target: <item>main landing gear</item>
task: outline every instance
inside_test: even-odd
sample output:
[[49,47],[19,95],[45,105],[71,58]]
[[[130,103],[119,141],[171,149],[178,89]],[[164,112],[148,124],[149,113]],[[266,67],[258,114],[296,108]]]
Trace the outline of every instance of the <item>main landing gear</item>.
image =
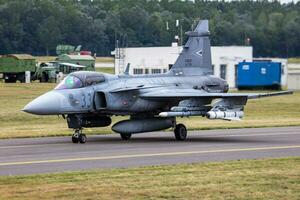
[[187,130],[185,126],[186,125],[181,124],[177,124],[175,127],[174,132],[176,140],[181,141],[185,140],[187,136]]
[[86,143],[87,139],[86,135],[82,133],[82,129],[75,129],[75,131],[73,135],[72,136],[72,142],[75,143]]
[[[186,125],[181,124],[177,124],[174,129],[174,133],[175,137],[176,140],[181,141],[186,140],[187,136],[187,130],[185,126]],[[120,136],[122,140],[130,140],[130,139],[132,135],[133,134],[130,134],[120,133]]]

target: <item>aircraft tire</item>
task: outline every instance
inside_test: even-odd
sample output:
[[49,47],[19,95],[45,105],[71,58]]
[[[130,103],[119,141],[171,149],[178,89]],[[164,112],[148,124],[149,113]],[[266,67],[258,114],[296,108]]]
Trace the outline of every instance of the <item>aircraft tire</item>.
[[132,134],[123,134],[121,133],[120,135],[123,140],[129,140],[131,138]]
[[72,136],[72,142],[74,143],[78,143],[79,141],[78,137]]
[[87,139],[86,135],[84,134],[80,134],[78,138],[79,142],[82,143],[86,143]]
[[175,127],[174,132],[176,140],[181,141],[185,140],[187,136],[187,131],[186,127],[182,124],[177,124]]

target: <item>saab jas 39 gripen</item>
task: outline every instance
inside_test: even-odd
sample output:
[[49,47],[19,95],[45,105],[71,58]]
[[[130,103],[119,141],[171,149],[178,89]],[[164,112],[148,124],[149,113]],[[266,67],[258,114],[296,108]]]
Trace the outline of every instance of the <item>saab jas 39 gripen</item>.
[[71,136],[74,143],[85,143],[87,139],[85,134],[82,133],[82,129],[86,127],[105,127],[111,124],[111,117],[117,115],[130,116],[130,119],[119,121],[112,126],[112,130],[120,134],[121,138],[125,140],[130,139],[132,134],[161,130],[170,128],[174,128],[174,131],[176,140],[185,140],[187,136],[187,130],[184,124],[176,124],[176,117],[201,116],[211,119],[236,120],[240,120],[244,115],[244,107],[248,99],[287,94],[291,94],[291,91],[287,91],[264,94],[227,93],[229,88],[226,81],[216,76],[212,75],[211,52],[208,25],[208,20],[202,20],[198,24],[194,31],[187,32],[188,40],[184,46],[182,51],[172,68],[166,74],[144,75],[139,75],[131,76],[127,74],[117,76],[103,73],[96,72],[80,71],[69,74],[54,90],[50,91],[35,99],[25,106],[23,111],[38,115],[62,115],[67,121],[69,128],[74,129],[75,133]]

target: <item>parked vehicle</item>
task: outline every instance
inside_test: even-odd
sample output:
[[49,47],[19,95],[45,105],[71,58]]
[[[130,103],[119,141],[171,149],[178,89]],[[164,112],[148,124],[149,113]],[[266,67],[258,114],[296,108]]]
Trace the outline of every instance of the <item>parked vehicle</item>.
[[41,82],[57,82],[58,76],[64,76],[75,71],[79,71],[83,70],[88,71],[95,71],[95,58],[89,55],[71,55],[63,54],[58,56],[54,62],[42,63],[38,65],[35,58],[33,56],[25,54],[8,54],[0,57],[0,73],[7,84],[8,83],[15,83],[16,81],[25,82],[25,73],[29,71],[31,81],[38,80]]
[[6,83],[13,83],[17,81],[24,82],[25,82],[25,71],[29,71],[32,76],[35,73],[36,69],[36,60],[33,56],[26,54],[10,54],[8,55],[4,55],[0,57],[0,73],[3,74],[2,76]]

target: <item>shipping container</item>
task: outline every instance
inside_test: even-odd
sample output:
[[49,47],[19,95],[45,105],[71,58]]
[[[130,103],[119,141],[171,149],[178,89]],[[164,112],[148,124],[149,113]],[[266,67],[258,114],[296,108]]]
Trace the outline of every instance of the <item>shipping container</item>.
[[254,62],[241,62],[238,64],[237,75],[237,85],[238,89],[253,89],[257,88],[276,89],[280,89],[281,87],[281,75],[282,71],[280,62],[257,61],[256,61]]

